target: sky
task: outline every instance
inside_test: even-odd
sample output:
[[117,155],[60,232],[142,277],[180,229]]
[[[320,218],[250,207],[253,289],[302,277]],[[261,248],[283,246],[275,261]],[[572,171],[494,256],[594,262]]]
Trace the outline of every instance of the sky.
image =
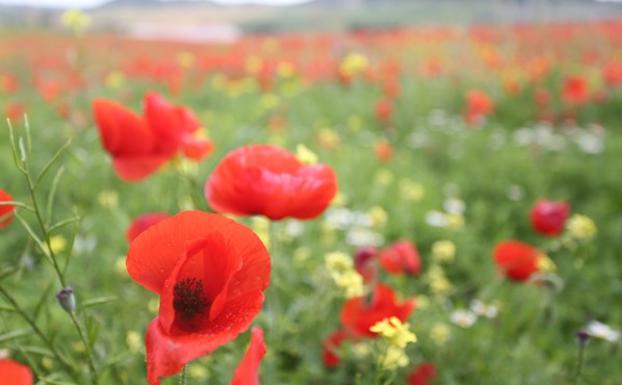
[[[96,6],[106,2],[106,0],[0,0],[0,4],[23,5],[31,5],[62,8],[75,7],[79,8],[86,7]],[[255,3],[275,5],[286,5],[306,2],[310,0],[212,0],[215,2],[225,4],[248,3]]]

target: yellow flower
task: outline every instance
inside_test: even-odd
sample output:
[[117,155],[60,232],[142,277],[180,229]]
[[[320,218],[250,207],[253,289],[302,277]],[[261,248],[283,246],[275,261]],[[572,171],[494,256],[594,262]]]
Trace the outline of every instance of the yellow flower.
[[438,345],[444,345],[448,340],[450,336],[450,329],[446,324],[442,323],[437,323],[432,326],[430,333],[430,338]]
[[271,241],[270,230],[270,222],[267,218],[261,217],[252,217],[252,222],[251,226],[253,230],[268,249],[270,246]]
[[461,214],[455,213],[451,213],[446,215],[447,223],[448,228],[456,230],[462,228],[464,225],[464,218]]
[[298,144],[296,148],[296,156],[299,161],[304,164],[314,164],[318,162],[318,156],[303,144]]
[[159,309],[159,300],[154,298],[148,301],[147,307],[149,311],[150,312],[154,314],[158,313]]
[[203,380],[207,379],[209,374],[207,368],[206,370],[205,366],[194,363],[194,364],[189,366],[188,373],[189,377],[190,377],[194,380],[200,381]]
[[143,347],[143,344],[141,334],[136,331],[128,331],[126,335],[126,343],[128,347],[131,352],[136,353],[141,351]]
[[347,196],[343,193],[340,191],[338,191],[333,199],[331,203],[332,206],[341,207],[345,206],[347,203]]
[[378,206],[374,206],[368,213],[371,218],[373,226],[376,227],[381,227],[385,225],[387,221],[388,217],[388,216],[386,212],[382,207]]
[[277,69],[277,73],[280,77],[285,78],[289,78],[294,76],[295,74],[295,68],[293,64],[289,62],[280,62],[278,65]]
[[348,54],[342,61],[340,64],[340,70],[343,74],[351,76],[355,75],[366,70],[369,66],[369,60],[362,54],[353,52]]
[[100,205],[105,208],[116,208],[118,205],[118,196],[117,192],[110,190],[105,190],[99,193],[97,198]]
[[407,323],[403,323],[396,317],[390,317],[378,322],[371,327],[370,331],[378,334],[388,341],[390,345],[403,350],[409,343],[413,343],[417,341],[416,335],[410,331],[409,324]]
[[42,357],[41,363],[43,367],[49,370],[53,368],[54,366],[54,361],[48,357],[44,357],[43,359]]
[[389,170],[385,169],[381,169],[383,170],[378,171],[375,177],[376,182],[384,186],[388,185],[392,182],[394,178],[394,174]]
[[118,71],[113,71],[109,73],[108,73],[105,79],[105,83],[106,87],[113,89],[117,89],[121,87],[122,87],[125,82],[125,76],[122,72]]
[[381,357],[380,362],[381,366],[386,370],[392,371],[402,367],[406,367],[409,363],[409,359],[404,350],[397,347],[391,345]]
[[318,136],[317,136],[319,144],[323,147],[329,149],[334,149],[339,146],[340,142],[340,137],[336,132],[329,128],[323,128],[318,131]]
[[72,344],[72,350],[76,352],[77,353],[83,353],[86,351],[85,346],[81,341],[77,341]]
[[90,17],[81,11],[76,9],[72,9],[64,12],[61,17],[61,22],[66,28],[70,29],[73,33],[78,34],[84,31],[90,25],[91,21]]
[[455,254],[456,250],[455,244],[451,241],[447,240],[436,241],[432,246],[432,254],[435,261],[439,263],[450,263],[454,261]]
[[66,249],[67,242],[65,238],[63,236],[57,235],[56,236],[52,236],[50,239],[50,248],[53,253],[56,254],[60,253]]
[[420,184],[415,182],[408,179],[402,179],[399,184],[400,194],[403,199],[409,201],[415,202],[419,202],[425,195],[425,191],[424,186]]
[[431,290],[435,295],[440,296],[444,296],[448,294],[452,289],[452,285],[446,277],[445,273],[440,265],[433,265],[426,274],[426,278],[429,284]]
[[363,120],[360,116],[356,115],[350,115],[347,120],[347,124],[350,129],[355,132],[360,130],[361,129],[363,124]]
[[270,93],[266,94],[264,94],[260,99],[259,103],[260,107],[264,110],[270,110],[276,108],[280,103],[280,99],[277,95]]
[[190,52],[182,52],[177,55],[177,60],[179,64],[182,68],[189,68],[193,67],[196,61],[196,58],[194,54]]
[[423,309],[429,306],[430,302],[430,299],[425,295],[417,295],[414,302],[415,302],[417,310],[418,309]]
[[544,254],[540,254],[538,257],[537,262],[537,266],[539,271],[546,272],[553,272],[557,270],[556,264],[555,264],[551,258]]
[[344,291],[346,298],[350,298],[362,296],[364,293],[364,284],[361,276],[354,268],[352,260],[347,254],[340,252],[330,252],[325,255],[325,265],[336,285]]
[[246,71],[249,73],[254,74],[260,71],[263,65],[263,61],[260,57],[252,55],[247,57],[245,65]]
[[303,263],[308,260],[310,256],[310,252],[307,248],[303,247],[300,247],[294,250],[293,258],[294,256],[294,261],[298,263]]
[[126,256],[122,256],[118,258],[117,259],[114,266],[114,270],[120,275],[125,276],[127,275],[126,264]]
[[567,229],[571,237],[572,237],[578,240],[590,240],[596,235],[597,229],[595,224],[592,219],[584,215],[578,214],[574,214],[569,220],[567,224]]

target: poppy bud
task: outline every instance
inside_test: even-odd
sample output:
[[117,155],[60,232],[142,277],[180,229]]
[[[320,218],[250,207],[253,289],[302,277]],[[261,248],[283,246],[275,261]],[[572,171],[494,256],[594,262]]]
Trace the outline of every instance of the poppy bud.
[[76,307],[76,303],[73,288],[67,287],[60,290],[57,294],[57,298],[59,302],[63,309],[69,313],[75,312]]
[[583,330],[581,330],[576,333],[577,342],[578,342],[580,346],[585,346],[589,340],[590,339],[590,335],[587,331]]

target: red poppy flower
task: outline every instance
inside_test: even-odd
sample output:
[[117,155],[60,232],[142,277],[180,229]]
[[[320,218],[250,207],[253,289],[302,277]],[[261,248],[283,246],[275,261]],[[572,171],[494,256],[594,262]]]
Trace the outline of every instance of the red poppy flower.
[[369,337],[375,337],[376,333],[370,331],[369,329],[378,322],[391,317],[396,317],[402,321],[406,320],[414,308],[414,300],[408,300],[398,304],[394,291],[390,286],[383,284],[376,284],[370,300],[365,297],[360,297],[349,299],[344,305],[341,314],[341,321],[347,331],[356,336]]
[[380,256],[380,260],[381,264],[386,271],[391,274],[401,274],[405,273],[414,275],[420,272],[421,267],[421,263],[419,254],[414,243],[404,240],[395,243],[389,247],[381,251]]
[[131,224],[126,233],[126,237],[129,242],[133,241],[140,234],[150,227],[160,222],[161,221],[170,217],[170,215],[166,213],[148,213],[140,216],[134,219]]
[[618,86],[622,85],[622,61],[613,61],[608,63],[603,67],[603,71],[602,76],[605,83],[610,86]]
[[159,314],[149,325],[146,338],[147,378],[150,385],[159,384],[160,377],[169,376],[179,372],[186,363],[207,354],[236,337],[240,333],[247,329],[260,310],[264,299],[263,292],[269,284],[270,262],[268,252],[257,236],[248,228],[223,216],[195,211],[187,211],[164,220],[146,230],[131,243],[126,263],[130,276],[144,287],[160,295],[160,305]]
[[2,358],[4,359],[0,359],[0,379],[2,379],[2,385],[33,385],[33,376],[31,371],[28,367],[10,359]]
[[472,90],[467,92],[465,96],[466,104],[465,118],[468,124],[476,124],[494,111],[494,104],[490,97],[485,92],[478,90]]
[[378,252],[375,247],[371,246],[359,248],[356,252],[354,258],[354,263],[356,271],[362,276],[365,282],[371,281],[376,275],[377,269],[375,261],[377,256],[378,256]]
[[432,363],[425,362],[419,365],[408,375],[408,385],[430,385],[437,375],[437,371],[436,366]]
[[242,360],[234,373],[231,385],[260,385],[258,369],[260,363],[266,352],[266,346],[264,340],[263,330],[257,327],[254,327],[251,332],[251,340],[248,348]]
[[348,337],[348,333],[343,330],[339,330],[332,333],[325,339],[323,343],[322,358],[325,366],[329,368],[333,368],[339,365],[340,361],[340,357],[338,356],[337,351],[341,345]]
[[[14,205],[0,205],[0,230],[6,227],[14,220],[13,214],[15,207]],[[6,202],[13,201],[13,197],[8,193],[0,188],[0,202]]]
[[542,199],[538,199],[531,210],[530,215],[532,225],[535,231],[547,236],[555,236],[561,233],[564,229],[565,223],[570,211],[570,207],[566,202],[560,201],[551,201]]
[[526,281],[534,273],[538,270],[538,261],[540,254],[539,250],[527,244],[513,240],[505,241],[498,244],[493,251],[493,255],[495,262],[501,271],[509,278],[516,281]]
[[383,100],[378,101],[375,108],[376,116],[381,122],[388,123],[391,119],[393,112],[393,104],[390,100],[386,99],[381,99]]
[[337,191],[337,177],[329,166],[321,164],[304,165],[292,154],[278,147],[266,145],[249,145],[237,149],[226,155],[216,168],[205,184],[205,196],[213,210],[239,215],[263,215],[273,220],[278,220],[288,217],[303,219],[312,219],[321,214],[327,207]]
[[586,102],[589,98],[589,92],[588,85],[586,79],[580,76],[568,76],[564,81],[562,93],[562,97],[565,102],[569,104],[581,104]]
[[147,177],[156,171],[180,151],[190,158],[198,160],[212,151],[212,144],[209,140],[196,138],[195,134],[201,125],[191,111],[184,107],[172,106],[161,96],[151,92],[146,94],[144,101],[145,109],[145,117],[140,116],[131,110],[113,101],[105,99],[98,99],[93,102],[93,111],[104,149],[112,155],[114,169],[120,177],[127,181],[138,181]]
[[394,153],[393,148],[388,140],[382,139],[376,142],[374,147],[374,151],[376,156],[379,161],[383,162],[387,162],[393,157]]

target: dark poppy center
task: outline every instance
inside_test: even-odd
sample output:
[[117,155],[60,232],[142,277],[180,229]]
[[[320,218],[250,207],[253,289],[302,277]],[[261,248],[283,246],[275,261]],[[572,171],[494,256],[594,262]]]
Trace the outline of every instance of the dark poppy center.
[[181,321],[190,321],[205,311],[210,306],[210,301],[205,292],[202,281],[196,278],[186,278],[176,283],[173,294],[173,304],[176,314]]

